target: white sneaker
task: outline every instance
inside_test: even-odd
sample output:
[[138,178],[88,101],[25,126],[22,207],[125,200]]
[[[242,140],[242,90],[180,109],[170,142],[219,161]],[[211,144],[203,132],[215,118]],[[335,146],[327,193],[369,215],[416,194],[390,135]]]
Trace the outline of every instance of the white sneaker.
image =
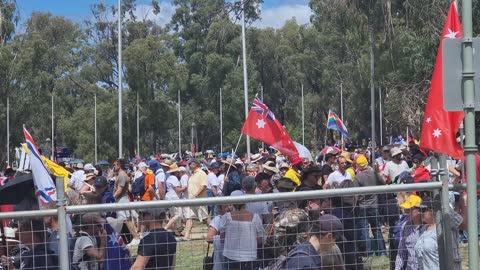
[[127,246],[127,247],[134,246],[138,246],[140,242],[140,239],[133,239]]

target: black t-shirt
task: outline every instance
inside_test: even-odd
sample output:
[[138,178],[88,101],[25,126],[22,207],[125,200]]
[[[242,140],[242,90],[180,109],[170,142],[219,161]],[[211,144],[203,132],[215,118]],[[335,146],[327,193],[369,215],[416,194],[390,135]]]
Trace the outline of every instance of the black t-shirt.
[[145,269],[171,269],[173,262],[173,257],[176,253],[176,240],[172,233],[169,232],[162,228],[158,228],[160,229],[155,229],[146,234],[141,240],[138,249],[138,255],[146,257],[150,257]]
[[[334,172],[333,171],[332,166],[328,164],[324,164],[322,167],[322,172],[323,183],[325,183],[327,179],[328,175],[329,175]],[[323,176],[327,175],[327,177],[323,177]]]

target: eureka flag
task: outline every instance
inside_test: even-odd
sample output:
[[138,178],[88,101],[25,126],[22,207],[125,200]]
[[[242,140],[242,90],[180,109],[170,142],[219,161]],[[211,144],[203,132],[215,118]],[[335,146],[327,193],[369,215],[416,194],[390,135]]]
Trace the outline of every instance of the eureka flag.
[[52,179],[43,161],[36,145],[32,137],[28,131],[24,128],[23,130],[28,150],[28,155],[30,162],[34,183],[37,190],[37,195],[39,202],[39,207],[42,208],[46,204],[57,200],[56,188]]

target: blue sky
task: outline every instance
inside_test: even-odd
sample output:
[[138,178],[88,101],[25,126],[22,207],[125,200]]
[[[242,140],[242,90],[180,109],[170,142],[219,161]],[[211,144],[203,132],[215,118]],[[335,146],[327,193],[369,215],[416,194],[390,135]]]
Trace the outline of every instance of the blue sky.
[[[19,10],[22,22],[29,17],[31,13],[36,11],[53,13],[53,15],[64,16],[78,22],[82,22],[91,18],[90,6],[95,3],[102,3],[110,5],[116,5],[117,0],[17,0]],[[256,22],[254,26],[263,27],[280,27],[286,20],[295,16],[299,23],[308,23],[311,11],[308,5],[308,0],[264,0],[262,7],[262,21]],[[160,15],[154,18],[160,23],[164,24],[168,21],[174,11],[171,0],[159,0],[162,9]],[[154,16],[149,11],[151,0],[136,0],[140,7],[137,11],[139,16]]]

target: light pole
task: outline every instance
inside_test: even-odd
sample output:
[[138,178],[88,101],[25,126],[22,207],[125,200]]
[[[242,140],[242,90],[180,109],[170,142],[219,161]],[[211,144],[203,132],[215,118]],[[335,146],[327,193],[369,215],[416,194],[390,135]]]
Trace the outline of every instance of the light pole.
[[[171,101],[169,101],[169,103],[176,106],[178,117],[178,153],[180,158],[182,158],[181,143],[181,111],[180,90],[178,90],[178,98],[177,102]],[[192,140],[192,145],[193,143],[193,138]]]
[[48,158],[51,158],[51,160],[54,160],[55,153],[54,144],[54,107],[54,93],[52,89],[51,96],[51,156]]
[[7,166],[10,166],[10,126],[9,119],[10,121],[9,110],[10,110],[9,105],[9,97],[7,94],[7,117],[6,122],[7,128],[6,126],[7,136]]
[[122,132],[123,128],[122,117],[122,35],[121,12],[121,0],[118,0],[118,142],[118,146],[119,158],[123,158],[123,136]]
[[98,162],[97,157],[97,96],[95,92],[94,99],[94,141],[95,147],[94,152],[95,164],[99,163]]
[[[245,31],[245,9],[244,2],[245,1],[241,0],[242,14],[242,46],[243,64],[244,86],[244,91],[245,113],[245,118],[247,118],[249,109],[248,106],[248,87],[247,66],[246,48]],[[249,164],[250,162],[250,136],[246,135],[247,153],[247,160]]]
[[140,130],[139,113],[139,94],[137,90],[136,101],[136,123],[137,141],[136,140],[137,148],[137,156],[140,156]]
[[304,86],[302,82],[301,87],[301,97],[302,105],[301,103],[302,115],[302,144],[305,145],[305,124],[304,107]]
[[222,96],[222,88],[220,88],[219,100],[220,106],[220,153],[223,153],[223,106],[222,101],[223,103]]

